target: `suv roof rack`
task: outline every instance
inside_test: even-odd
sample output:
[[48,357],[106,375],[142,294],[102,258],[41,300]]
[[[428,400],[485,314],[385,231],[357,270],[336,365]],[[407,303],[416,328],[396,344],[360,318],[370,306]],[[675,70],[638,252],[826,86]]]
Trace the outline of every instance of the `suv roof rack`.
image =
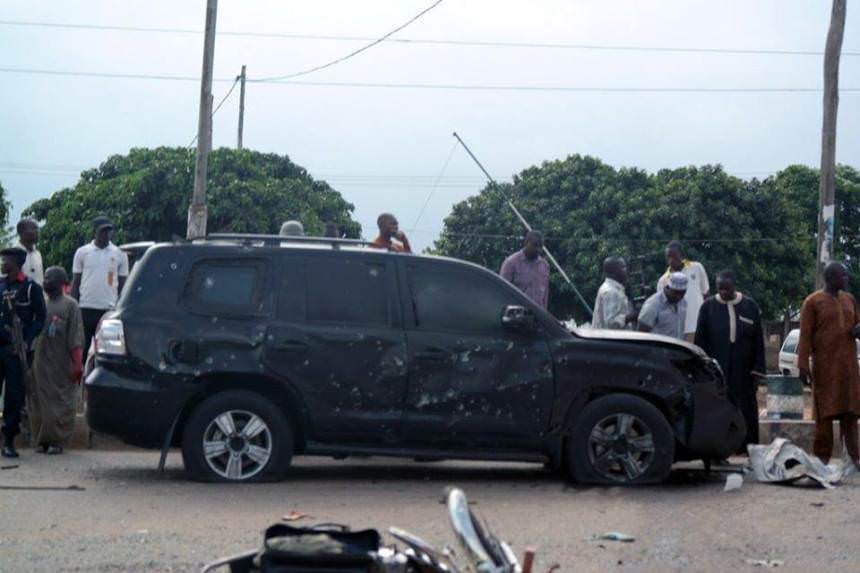
[[298,244],[314,244],[329,245],[334,249],[338,249],[343,246],[371,246],[372,242],[356,239],[348,239],[325,237],[301,236],[291,236],[260,234],[224,233],[213,233],[207,235],[206,240],[218,240],[235,241],[243,243],[261,243],[265,246],[278,246],[289,243]]

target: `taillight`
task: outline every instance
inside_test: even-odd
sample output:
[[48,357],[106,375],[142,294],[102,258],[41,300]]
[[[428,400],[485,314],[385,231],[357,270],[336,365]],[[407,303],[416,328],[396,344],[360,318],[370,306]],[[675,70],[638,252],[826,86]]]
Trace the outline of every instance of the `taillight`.
[[95,345],[96,353],[102,355],[126,355],[126,349],[123,325],[122,321],[118,319],[104,319],[101,323],[95,335]]

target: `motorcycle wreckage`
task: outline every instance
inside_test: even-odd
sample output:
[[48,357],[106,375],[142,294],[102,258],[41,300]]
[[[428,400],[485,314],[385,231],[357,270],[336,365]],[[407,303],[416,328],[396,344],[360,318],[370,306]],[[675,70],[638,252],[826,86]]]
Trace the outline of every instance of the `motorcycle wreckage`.
[[375,530],[351,531],[342,525],[322,524],[307,528],[299,528],[280,523],[271,526],[265,531],[263,547],[210,563],[203,568],[203,573],[226,571],[233,573],[468,573],[532,573],[534,550],[526,550],[522,566],[508,544],[496,537],[484,521],[476,517],[469,507],[465,494],[459,489],[451,488],[446,491],[445,500],[451,525],[463,554],[459,554],[450,547],[438,550],[413,534],[392,526],[388,532],[396,541],[394,545],[382,546],[380,533]]

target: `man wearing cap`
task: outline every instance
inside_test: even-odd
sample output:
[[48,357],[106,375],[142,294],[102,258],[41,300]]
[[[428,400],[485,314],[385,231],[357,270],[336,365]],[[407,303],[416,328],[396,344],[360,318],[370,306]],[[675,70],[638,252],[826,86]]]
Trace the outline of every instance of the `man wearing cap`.
[[100,216],[93,221],[94,241],[79,248],[74,255],[73,264],[73,277],[71,296],[79,302],[83,321],[85,338],[83,352],[86,357],[93,335],[103,314],[115,306],[129,272],[129,265],[127,255],[111,242],[114,226],[108,217]]
[[671,273],[663,289],[648,298],[643,305],[638,318],[639,330],[643,332],[649,332],[684,340],[687,303],[685,299],[688,283],[687,276],[681,272]]
[[15,315],[20,319],[22,339],[25,350],[29,355],[34,340],[42,329],[45,321],[46,310],[43,292],[40,286],[31,280],[21,270],[27,256],[26,250],[15,247],[0,250],[0,269],[4,276],[0,281],[0,291],[3,297],[0,306],[0,376],[5,387],[5,399],[2,432],[4,440],[0,456],[11,458],[19,457],[13,441],[20,432],[21,414],[26,394],[26,378],[27,364],[22,364],[16,346],[14,323]]
[[694,340],[700,308],[710,291],[709,286],[709,279],[705,268],[700,262],[688,260],[685,255],[684,246],[678,241],[671,241],[664,250],[668,267],[664,275],[658,280],[657,291],[663,290],[669,279],[670,274],[677,272],[683,273],[688,278],[688,286],[685,297],[687,304],[687,312],[684,330],[684,338],[690,342]]

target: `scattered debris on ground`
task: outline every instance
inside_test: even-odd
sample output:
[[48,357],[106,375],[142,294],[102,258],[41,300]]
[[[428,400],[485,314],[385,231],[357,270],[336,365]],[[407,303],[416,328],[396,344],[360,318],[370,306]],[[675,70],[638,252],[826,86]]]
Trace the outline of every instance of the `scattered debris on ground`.
[[741,489],[743,482],[743,477],[741,474],[733,473],[727,476],[724,488],[724,492],[729,492]]
[[63,486],[26,486],[4,485],[0,485],[0,490],[15,490],[38,491],[85,491],[86,488],[77,485]]
[[8,465],[0,466],[0,470],[7,470],[16,469],[20,467],[20,466],[16,464],[14,465]]
[[776,438],[770,445],[748,445],[750,466],[754,475],[759,482],[772,483],[792,484],[807,478],[827,489],[832,489],[844,478],[856,471],[852,463],[843,462],[826,465],[818,458],[809,454],[785,438]]
[[287,514],[281,518],[282,521],[289,522],[312,518],[313,516],[300,512],[296,511],[291,511]]
[[825,503],[823,502],[811,502],[810,504],[811,506],[820,508],[825,506]]
[[601,540],[622,542],[627,543],[631,543],[635,541],[635,537],[619,532],[608,532],[603,534],[594,536],[590,538],[590,541],[601,541]]
[[759,567],[772,568],[776,568],[780,567],[784,565],[784,560],[754,559],[747,559],[746,562],[747,564]]

